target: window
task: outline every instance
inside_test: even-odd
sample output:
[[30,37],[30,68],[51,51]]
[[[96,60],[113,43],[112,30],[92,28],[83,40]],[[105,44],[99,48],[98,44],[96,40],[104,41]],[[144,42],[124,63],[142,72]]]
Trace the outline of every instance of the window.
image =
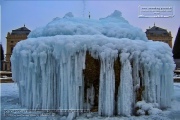
[[7,64],[5,62],[5,66],[4,70],[7,70]]
[[11,47],[11,54],[13,52],[13,48],[15,47]]

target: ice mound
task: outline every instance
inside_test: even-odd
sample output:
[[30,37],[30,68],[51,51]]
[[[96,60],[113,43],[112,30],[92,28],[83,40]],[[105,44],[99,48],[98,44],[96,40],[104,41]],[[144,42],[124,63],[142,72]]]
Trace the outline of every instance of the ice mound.
[[123,18],[121,12],[116,10],[116,11],[107,17],[105,18],[101,18],[100,20],[86,19],[75,18],[71,12],[66,14],[63,18],[56,18],[45,26],[34,30],[30,33],[28,37],[31,38],[44,37],[48,36],[63,35],[103,35],[108,37],[121,38],[128,38],[134,40],[142,40],[147,41],[147,38],[144,32],[140,29],[129,24],[128,21]]
[[[127,116],[134,115],[137,101],[144,101],[147,103],[159,104],[159,109],[170,107],[173,90],[173,71],[175,66],[172,56],[171,48],[166,43],[158,42],[148,41],[144,33],[139,29],[132,26],[122,18],[120,11],[115,11],[114,13],[107,17],[98,21],[89,19],[80,19],[72,17],[72,13],[66,14],[65,18],[55,18],[52,22],[48,23],[45,27],[37,29],[31,32],[28,39],[18,43],[13,50],[13,53],[11,57],[12,69],[12,76],[14,81],[17,82],[19,89],[19,97],[21,105],[31,109],[51,109],[75,111],[68,116],[76,116],[80,114],[82,110],[90,108],[86,106],[92,105],[91,108],[95,106],[93,101],[98,101],[98,110],[99,115],[106,116],[120,115]],[[100,67],[99,84],[99,93],[95,92],[96,88],[94,83],[91,84],[92,88],[86,90],[85,83],[86,83],[84,71],[86,68],[86,62],[87,51],[95,59],[99,60]],[[119,77],[116,81],[115,78],[115,71],[114,67],[115,61],[119,61],[120,65],[118,66],[120,69],[118,73]],[[139,114],[143,113],[144,109],[140,109]],[[61,112],[59,113],[63,115],[68,115],[67,113]],[[158,109],[152,111],[147,111],[151,114]],[[115,84],[118,80],[119,84]],[[98,95],[98,100],[95,96]]]
[[72,13],[73,12],[70,12],[66,14],[65,15],[63,18],[70,18],[74,17]]

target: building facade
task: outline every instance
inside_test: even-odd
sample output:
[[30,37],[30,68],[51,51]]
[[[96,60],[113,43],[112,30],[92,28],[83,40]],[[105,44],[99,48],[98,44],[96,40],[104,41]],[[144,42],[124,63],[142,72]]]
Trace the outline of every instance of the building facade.
[[169,32],[165,29],[155,26],[155,23],[153,27],[148,27],[150,28],[145,30],[147,31],[145,32],[147,37],[149,40],[158,41],[164,42],[167,43],[172,49],[172,38],[173,38],[170,31]]
[[11,71],[11,67],[10,58],[13,51],[13,49],[17,42],[19,42],[19,41],[27,39],[27,37],[31,31],[27,28],[26,29],[25,25],[22,27],[14,30],[13,29],[11,33],[9,32],[7,33],[6,42],[6,52],[5,56],[6,55],[5,59],[3,63],[3,70],[6,71]]

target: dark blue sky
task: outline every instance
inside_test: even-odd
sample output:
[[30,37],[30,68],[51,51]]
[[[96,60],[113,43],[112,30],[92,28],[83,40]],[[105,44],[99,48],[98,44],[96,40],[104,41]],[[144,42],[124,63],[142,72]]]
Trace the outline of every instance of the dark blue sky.
[[[25,24],[28,29],[32,30],[38,27],[46,25],[49,22],[54,18],[57,17],[63,17],[67,12],[71,12],[73,13],[75,17],[88,17],[89,10],[91,14],[91,19],[98,19],[104,17],[105,17],[110,14],[115,10],[119,10],[122,12],[122,16],[127,20],[134,26],[141,28],[144,31],[148,28],[153,26],[155,21],[156,26],[164,28],[172,32],[173,40],[174,40],[177,32],[180,25],[180,1],[169,1],[165,0],[155,1],[144,1],[146,0],[137,1],[129,0],[131,1],[116,0],[112,1],[108,0],[103,1],[93,0],[88,1],[86,0],[77,0],[67,1],[63,0],[59,1],[53,0],[55,1],[41,0],[36,1],[30,0],[26,1],[20,0],[2,0],[1,3],[1,36],[0,34],[2,44],[5,50],[6,42],[6,38],[7,32],[11,32],[14,29],[21,27]],[[138,18],[138,6],[140,5],[153,6],[173,6],[175,11],[175,16],[172,18]]]

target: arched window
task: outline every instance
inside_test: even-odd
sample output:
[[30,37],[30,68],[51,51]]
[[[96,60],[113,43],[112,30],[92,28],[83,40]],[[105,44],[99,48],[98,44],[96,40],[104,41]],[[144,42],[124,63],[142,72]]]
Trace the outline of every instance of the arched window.
[[7,64],[5,62],[5,72],[7,69]]
[[15,47],[11,47],[11,54],[13,52],[13,48]]

